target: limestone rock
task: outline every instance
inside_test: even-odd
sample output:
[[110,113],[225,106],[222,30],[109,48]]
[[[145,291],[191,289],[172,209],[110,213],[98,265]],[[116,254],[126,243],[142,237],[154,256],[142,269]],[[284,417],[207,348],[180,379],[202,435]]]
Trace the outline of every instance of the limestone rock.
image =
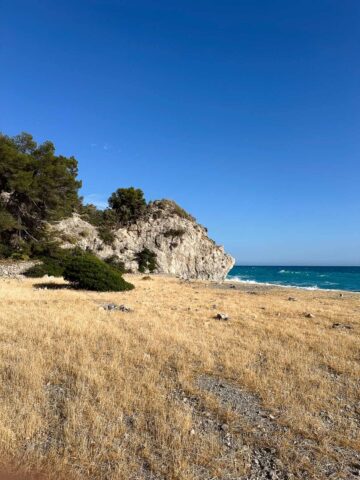
[[35,261],[5,261],[0,263],[0,277],[7,277],[14,278],[22,275],[26,271],[30,268],[39,263]]
[[51,227],[66,249],[77,246],[85,250],[89,250],[101,258],[105,258],[115,255],[124,264],[126,269],[137,272],[138,264],[135,258],[136,254],[147,248],[156,253],[158,266],[156,273],[169,274],[186,279],[223,280],[234,264],[234,259],[229,255],[225,253],[223,247],[216,245],[214,241],[208,237],[206,228],[198,224],[196,220],[171,201],[165,200],[151,202],[147,209],[146,215],[135,223],[118,229],[114,232],[115,239],[112,245],[105,244],[99,235],[96,227],[83,220],[80,216],[75,214],[71,217],[61,221]]

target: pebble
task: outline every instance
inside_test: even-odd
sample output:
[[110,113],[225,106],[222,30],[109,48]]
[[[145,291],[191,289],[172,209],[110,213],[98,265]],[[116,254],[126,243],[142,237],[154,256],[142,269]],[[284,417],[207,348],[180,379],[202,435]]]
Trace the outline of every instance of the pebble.
[[347,324],[338,323],[334,323],[332,326],[332,328],[337,328],[348,329],[352,329],[352,326]]
[[229,320],[229,316],[227,314],[223,313],[217,313],[215,317],[215,319],[225,321]]
[[311,313],[306,313],[305,316],[307,318],[314,318],[314,315]]
[[116,310],[119,311],[126,312],[130,312],[131,310],[130,308],[123,304],[119,305],[112,303],[108,303],[110,304],[104,304],[103,307],[105,310],[110,311]]

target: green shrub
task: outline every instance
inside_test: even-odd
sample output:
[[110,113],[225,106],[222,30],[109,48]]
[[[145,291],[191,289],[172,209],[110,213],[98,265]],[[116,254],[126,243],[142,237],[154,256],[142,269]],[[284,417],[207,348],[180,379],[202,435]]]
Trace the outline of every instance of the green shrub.
[[46,275],[50,276],[59,277],[63,276],[65,267],[70,258],[71,258],[75,255],[80,255],[83,253],[77,249],[62,249],[53,244],[48,244],[47,246],[43,246],[43,250],[39,250],[37,257],[42,263],[36,264],[25,272],[25,276],[32,278],[39,278]]
[[116,255],[112,255],[112,256],[106,258],[104,261],[114,269],[120,273],[121,274],[127,273],[126,272],[125,266],[124,262],[120,261],[118,257]]
[[167,210],[172,214],[177,216],[191,221],[196,221],[196,220],[192,215],[187,212],[174,201],[173,200],[163,199],[164,200],[159,200],[152,202],[162,210]]
[[12,253],[12,249],[10,245],[6,244],[0,243],[0,258],[6,258],[10,257]]
[[173,238],[178,237],[178,238],[184,235],[185,234],[185,230],[183,229],[169,229],[168,231],[164,232],[164,237],[171,237]]
[[99,236],[104,243],[111,246],[116,238],[114,233],[108,226],[104,225],[98,228],[98,232]]
[[24,274],[26,277],[33,278],[40,278],[46,275],[56,277],[63,277],[64,268],[57,260],[49,258],[50,259],[46,259],[41,263],[37,264],[27,270]]
[[135,259],[137,260],[138,264],[138,268],[141,273],[143,273],[147,271],[147,270],[152,273],[157,268],[156,255],[155,253],[147,248],[144,248],[142,251],[137,253]]
[[84,254],[84,255],[72,257],[67,264],[64,271],[64,278],[74,284],[79,288],[88,290],[99,291],[124,291],[133,289],[135,287],[123,279],[120,273],[113,268],[97,258],[90,254]]
[[20,252],[15,252],[11,254],[10,258],[14,260],[22,261],[26,261],[30,258],[28,254]]
[[34,257],[42,262],[35,265],[25,272],[25,276],[33,278],[39,278],[46,275],[57,277],[63,277],[65,267],[70,258],[81,255],[85,253],[79,248],[66,249],[60,248],[58,243],[51,241],[46,243],[38,244],[34,250]]

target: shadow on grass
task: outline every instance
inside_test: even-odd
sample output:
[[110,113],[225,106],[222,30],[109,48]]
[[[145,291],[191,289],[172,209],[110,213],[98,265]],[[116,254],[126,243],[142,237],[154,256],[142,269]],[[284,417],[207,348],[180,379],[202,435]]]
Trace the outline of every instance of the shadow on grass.
[[37,289],[44,289],[55,290],[72,289],[72,290],[76,289],[76,286],[69,284],[63,284],[51,282],[47,282],[43,283],[38,283],[33,285],[34,288]]

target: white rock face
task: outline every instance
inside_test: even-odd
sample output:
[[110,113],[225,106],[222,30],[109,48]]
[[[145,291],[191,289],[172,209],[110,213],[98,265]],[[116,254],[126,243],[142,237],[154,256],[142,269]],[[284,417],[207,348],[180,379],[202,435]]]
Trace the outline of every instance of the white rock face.
[[191,279],[223,280],[234,264],[234,259],[229,255],[225,253],[223,247],[217,245],[208,237],[206,229],[200,225],[189,215],[184,212],[171,201],[154,201],[149,206],[146,216],[134,224],[115,230],[115,240],[111,246],[104,243],[95,227],[87,222],[77,215],[61,221],[52,227],[66,248],[77,246],[90,250],[101,258],[116,255],[120,261],[124,262],[126,268],[136,272],[139,265],[135,259],[136,254],[146,248],[157,254],[157,273],[169,274]]

